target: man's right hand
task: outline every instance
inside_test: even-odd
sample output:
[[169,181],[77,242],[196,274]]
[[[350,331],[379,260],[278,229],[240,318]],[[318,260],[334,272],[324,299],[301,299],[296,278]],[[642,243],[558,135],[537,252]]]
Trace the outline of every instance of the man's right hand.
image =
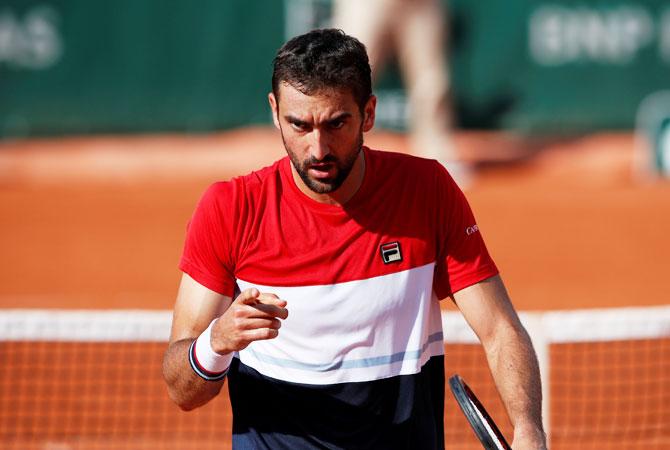
[[270,293],[261,293],[257,288],[250,288],[240,293],[227,310],[213,324],[211,335],[211,344],[214,351],[220,354],[224,354],[244,349],[253,341],[277,338],[282,319],[288,318],[287,302]]

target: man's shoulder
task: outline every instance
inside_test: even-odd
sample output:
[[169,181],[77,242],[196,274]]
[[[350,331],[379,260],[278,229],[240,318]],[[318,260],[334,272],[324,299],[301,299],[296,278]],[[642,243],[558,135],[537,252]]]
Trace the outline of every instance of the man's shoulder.
[[409,195],[413,192],[422,192],[427,201],[443,201],[443,199],[461,195],[460,190],[446,168],[438,161],[408,154],[382,150],[367,149],[370,162],[370,172],[373,184],[377,189],[388,194],[395,193],[401,196]]
[[252,193],[258,191],[264,185],[268,183],[275,183],[279,176],[286,158],[283,158],[270,165],[250,172],[246,174],[236,176],[228,180],[219,181],[212,183],[206,192],[216,197],[223,196],[229,196],[235,193]]
[[368,153],[379,165],[389,167],[399,167],[408,170],[413,170],[432,171],[439,170],[440,164],[438,161],[404,153],[386,150],[367,148]]
[[438,178],[443,177],[444,167],[437,161],[432,159],[428,159],[404,153],[368,148],[367,150],[370,162],[370,166],[375,177],[379,177],[396,182],[403,179],[403,182],[412,182],[421,184],[432,183]]

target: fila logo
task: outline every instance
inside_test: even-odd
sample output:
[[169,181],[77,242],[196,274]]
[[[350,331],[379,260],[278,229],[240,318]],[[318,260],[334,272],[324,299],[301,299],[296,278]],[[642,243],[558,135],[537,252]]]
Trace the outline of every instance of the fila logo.
[[401,252],[400,243],[396,241],[396,242],[387,243],[380,246],[380,250],[383,261],[386,264],[402,261],[402,256]]

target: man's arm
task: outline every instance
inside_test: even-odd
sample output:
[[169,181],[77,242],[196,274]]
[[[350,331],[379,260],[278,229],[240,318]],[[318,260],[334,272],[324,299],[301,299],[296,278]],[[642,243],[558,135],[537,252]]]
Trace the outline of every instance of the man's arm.
[[163,361],[163,375],[167,384],[170,397],[183,410],[191,410],[206,403],[218,394],[224,381],[209,381],[197,375],[189,363],[189,349],[192,342],[216,319],[212,327],[210,343],[212,350],[222,355],[241,350],[256,340],[275,338],[281,325],[280,320],[287,317],[286,303],[272,294],[261,293],[255,288],[245,290],[235,300],[210,290],[184,274],[181,281],[174,311],[170,340]]
[[457,292],[453,297],[463,315],[483,345],[492,375],[514,428],[513,448],[517,450],[528,449],[536,450],[547,448],[542,426],[541,407],[542,399],[540,375],[537,359],[528,334],[521,323],[499,276],[495,276]]

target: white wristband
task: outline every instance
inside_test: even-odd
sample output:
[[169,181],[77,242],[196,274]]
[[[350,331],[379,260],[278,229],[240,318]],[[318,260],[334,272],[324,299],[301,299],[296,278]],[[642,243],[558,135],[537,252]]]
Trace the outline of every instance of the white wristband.
[[192,343],[189,352],[189,360],[194,371],[201,377],[210,381],[217,381],[224,378],[233,359],[233,353],[221,354],[214,351],[211,345],[211,332],[213,324],[218,319],[214,319],[210,324],[206,330]]

